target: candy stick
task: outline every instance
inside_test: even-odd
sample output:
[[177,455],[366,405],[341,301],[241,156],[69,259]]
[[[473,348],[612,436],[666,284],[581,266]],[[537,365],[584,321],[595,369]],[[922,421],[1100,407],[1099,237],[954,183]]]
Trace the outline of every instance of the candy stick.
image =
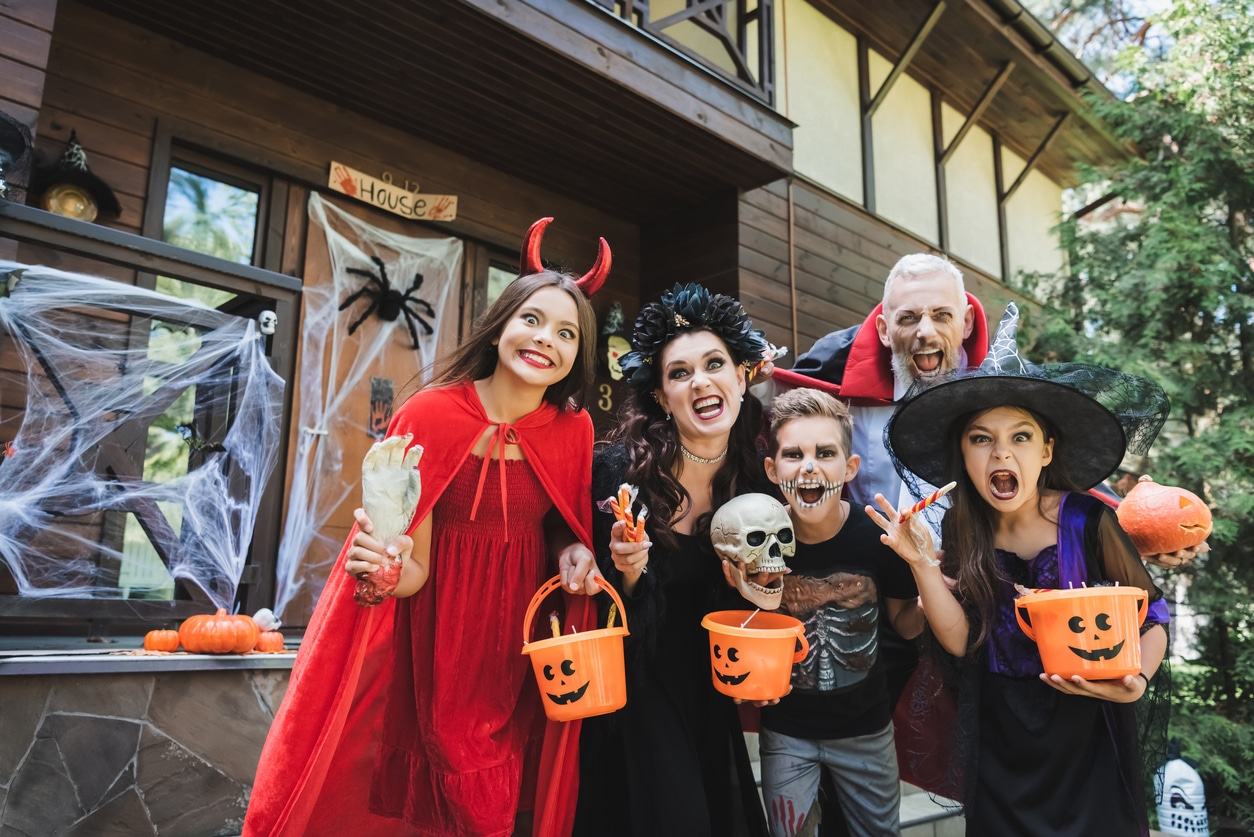
[[899,517],[898,524],[905,523],[908,519],[937,501],[957,486],[957,482],[951,482],[935,491],[915,504],[907,511]]
[[552,634],[554,638],[559,638],[561,635],[560,620],[557,612],[553,611],[550,615],[550,623]]
[[743,628],[760,612],[761,608],[759,607],[745,620],[741,623],[739,627]]
[[606,629],[614,627],[614,623],[617,615],[617,607],[615,603],[611,603],[608,613]]
[[768,359],[765,358],[756,363],[748,376],[750,380],[758,375],[758,374],[767,363],[781,359],[787,355],[788,351],[787,347],[773,347],[768,344],[768,348],[775,353]]
[[645,531],[644,524],[647,518],[649,511],[647,507],[642,505],[640,513],[636,520],[635,524],[634,541],[639,543],[645,541]]

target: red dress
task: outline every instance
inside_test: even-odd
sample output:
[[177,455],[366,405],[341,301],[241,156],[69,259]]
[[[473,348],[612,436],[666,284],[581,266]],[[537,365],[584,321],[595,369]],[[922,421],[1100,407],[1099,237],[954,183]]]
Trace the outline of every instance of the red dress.
[[[396,661],[412,666],[411,631],[403,631],[404,644],[397,648],[394,615],[419,608],[417,602],[391,599],[374,608],[360,608],[353,602],[354,579],[342,570],[355,527],[332,571],[303,640],[287,692],[264,746],[243,829],[244,837],[402,837],[416,833],[410,824],[371,812],[372,780],[384,740],[393,746],[412,739],[416,713],[411,701],[409,722],[398,731],[388,726],[384,715]],[[592,426],[586,412],[561,410],[548,403],[510,425],[490,423],[473,384],[421,391],[398,408],[387,435],[409,435],[426,449],[421,460],[422,493],[411,529],[434,509],[468,460],[483,464],[470,454],[487,430],[517,443],[545,495],[544,507],[553,504],[578,540],[589,544]],[[578,740],[580,721],[546,723],[534,797],[527,788],[513,795],[524,811],[534,798],[536,837],[564,837],[570,833],[578,786]],[[526,605],[534,589],[505,605],[490,598],[482,580],[466,575],[463,594],[486,611],[501,613],[499,638],[517,655],[516,664],[524,666],[520,615],[507,617],[501,609]],[[437,658],[432,683],[472,686],[477,680],[481,649],[472,636],[466,653],[455,659]],[[510,542],[497,542],[500,564],[515,548],[513,530],[534,503],[510,497],[504,507],[487,503],[481,497],[476,517],[498,507],[511,532]],[[596,612],[585,596],[566,596],[563,621],[584,630],[593,626]],[[497,459],[478,473],[476,489],[505,488],[506,471]],[[442,718],[433,720],[440,741],[447,741]],[[463,784],[474,783],[473,775],[463,775]],[[400,682],[415,683],[412,673]],[[432,798],[443,790],[430,788]]]
[[529,660],[520,653],[522,624],[530,597],[549,576],[543,520],[552,503],[526,460],[506,460],[506,503],[495,475],[501,462],[491,461],[474,520],[470,520],[483,460],[469,456],[433,509],[431,577],[420,593],[397,605],[395,644],[397,650],[385,722],[386,734],[372,789],[371,808],[387,816],[402,818],[424,835],[510,835],[517,810],[531,810],[533,793],[523,792],[523,778],[536,776],[545,721]]

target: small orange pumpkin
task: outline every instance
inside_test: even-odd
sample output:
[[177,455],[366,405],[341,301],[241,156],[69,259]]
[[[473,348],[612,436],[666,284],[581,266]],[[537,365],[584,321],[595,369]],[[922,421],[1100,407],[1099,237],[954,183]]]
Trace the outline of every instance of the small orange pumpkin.
[[1212,515],[1210,510],[1198,496],[1182,488],[1156,484],[1148,475],[1142,477],[1119,505],[1117,515],[1120,523],[1142,555],[1169,553],[1197,546],[1208,537],[1212,529]]
[[177,651],[180,643],[179,631],[171,630],[153,630],[146,633],[143,642],[143,646],[146,650],[170,652]]
[[255,646],[253,650],[261,652],[282,652],[284,649],[284,638],[281,632],[275,631],[266,631],[260,633]]
[[256,643],[259,632],[256,622],[248,615],[228,615],[224,609],[220,609],[213,615],[201,615],[193,616],[184,621],[180,627],[178,633],[184,649],[192,653],[242,653],[252,650]]

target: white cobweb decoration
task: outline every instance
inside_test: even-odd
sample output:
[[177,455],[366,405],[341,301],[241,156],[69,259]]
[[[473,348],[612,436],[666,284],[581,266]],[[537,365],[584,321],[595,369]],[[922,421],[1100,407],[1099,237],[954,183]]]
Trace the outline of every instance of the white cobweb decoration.
[[259,504],[279,448],[283,382],[269,367],[256,323],[183,299],[89,275],[0,261],[0,428],[12,421],[19,425],[0,462],[0,587],[24,597],[103,598],[171,598],[178,583],[193,600],[231,610],[248,551]]
[[[360,505],[361,460],[386,423],[371,437],[368,410],[373,377],[386,378],[399,388],[429,369],[439,350],[456,341],[458,301],[463,245],[458,238],[415,238],[380,229],[344,212],[314,192],[309,201],[310,224],[325,233],[330,260],[330,280],[307,275],[304,289],[300,355],[293,419],[295,453],[282,539],[278,549],[275,612],[291,623],[305,620],[284,612],[294,599],[315,603],[346,534],[344,509]],[[379,261],[385,266],[389,284],[405,292],[420,273],[422,280],[414,295],[428,305],[410,305],[431,328],[430,333],[418,323],[413,334],[403,314],[388,322],[374,312],[363,318],[351,337],[347,331],[370,306],[370,296],[360,296],[342,312],[339,307],[371,281],[364,274],[377,274]]]

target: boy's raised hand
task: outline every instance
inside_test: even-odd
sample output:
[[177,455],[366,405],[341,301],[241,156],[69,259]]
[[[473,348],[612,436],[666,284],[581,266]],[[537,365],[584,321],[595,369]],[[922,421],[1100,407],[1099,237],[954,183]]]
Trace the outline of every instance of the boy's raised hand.
[[883,495],[876,493],[875,500],[884,514],[870,505],[865,506],[867,514],[885,533],[880,540],[895,551],[905,560],[913,566],[939,566],[931,533],[921,516],[915,515],[908,517],[904,523],[900,522],[908,507],[896,510]]

